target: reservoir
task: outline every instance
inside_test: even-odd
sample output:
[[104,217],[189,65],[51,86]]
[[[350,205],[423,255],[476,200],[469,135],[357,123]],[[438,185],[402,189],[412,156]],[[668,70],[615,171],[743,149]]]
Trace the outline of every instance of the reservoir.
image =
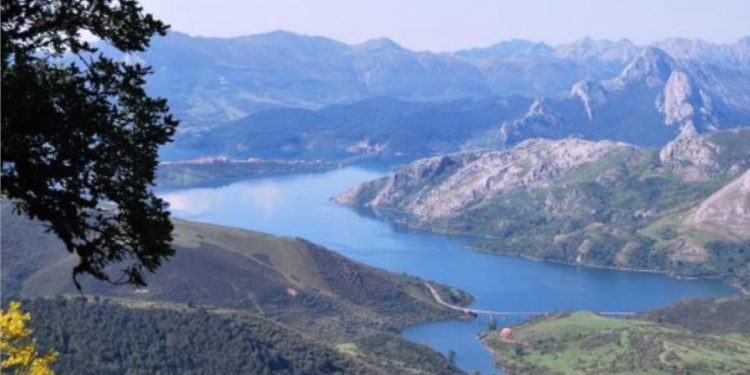
[[[738,292],[721,282],[712,280],[680,280],[659,274],[596,269],[547,263],[470,251],[465,248],[471,239],[413,231],[355,213],[352,209],[333,203],[330,198],[359,183],[385,175],[388,171],[358,167],[348,167],[323,173],[285,176],[241,181],[226,186],[168,191],[161,194],[170,204],[171,210],[176,217],[189,220],[238,227],[280,235],[305,238],[360,262],[392,271],[409,274],[460,288],[472,294],[476,299],[473,308],[502,311],[549,311],[581,309],[597,311],[635,312],[663,306],[679,299],[730,295]],[[453,349],[457,366],[469,372],[477,370],[483,374],[500,373],[492,364],[491,356],[476,338],[476,334],[487,329],[485,318],[481,320],[463,320],[428,323],[407,328],[402,334],[408,339],[428,345],[443,353]],[[498,327],[514,322],[498,319]]]

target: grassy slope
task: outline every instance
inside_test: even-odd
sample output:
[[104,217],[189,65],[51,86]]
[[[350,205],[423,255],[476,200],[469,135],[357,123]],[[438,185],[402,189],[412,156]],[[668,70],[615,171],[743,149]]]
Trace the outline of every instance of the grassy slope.
[[[746,374],[750,367],[750,336],[746,330],[741,332],[710,328],[699,331],[693,330],[690,324],[682,325],[683,319],[673,319],[668,323],[645,320],[653,317],[648,315],[628,320],[602,317],[588,312],[577,312],[543,318],[515,327],[513,341],[502,340],[496,332],[485,337],[485,343],[495,354],[497,361],[512,374],[736,374]],[[708,307],[716,302],[706,302],[702,305],[676,306],[671,309],[683,311],[685,315],[699,314],[704,317],[717,314]],[[745,316],[748,310],[746,300],[739,309]],[[734,316],[729,318],[735,321],[741,321]],[[712,316],[716,320],[722,317]]]
[[[177,254],[149,279],[148,291],[119,288],[84,279],[84,290],[90,294],[134,300],[165,302],[207,306],[247,311],[310,334],[333,345],[354,342],[372,335],[388,334],[389,339],[404,347],[389,354],[394,357],[418,353],[443,370],[434,372],[450,373],[457,371],[436,353],[426,348],[408,344],[394,334],[407,324],[456,316],[454,312],[448,311],[435,303],[421,280],[387,272],[359,264],[304,240],[278,237],[240,229],[177,221],[174,242]],[[76,293],[69,275],[76,258],[67,254],[53,235],[45,234],[41,225],[9,215],[7,205],[3,205],[2,230],[2,271],[3,299],[14,297],[26,298]],[[362,350],[373,352],[369,360],[383,361],[383,356],[372,347],[362,346]],[[297,295],[291,297],[287,288],[293,288]],[[423,370],[417,362],[414,369],[417,373]]]

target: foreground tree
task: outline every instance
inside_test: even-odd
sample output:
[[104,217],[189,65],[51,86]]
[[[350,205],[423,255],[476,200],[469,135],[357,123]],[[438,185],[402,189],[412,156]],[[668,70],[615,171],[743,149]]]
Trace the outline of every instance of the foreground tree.
[[100,280],[144,286],[144,272],[152,272],[174,252],[170,246],[172,226],[165,203],[153,194],[151,189],[157,164],[157,147],[171,140],[178,122],[170,115],[166,100],[149,97],[144,90],[145,76],[150,73],[150,68],[105,57],[82,33],[89,33],[125,53],[145,51],[153,34],[164,35],[169,27],[147,14],[134,0],[2,0],[2,194],[13,201],[17,212],[42,221],[64,242],[68,250],[78,255],[81,261],[73,270],[73,278],[79,290],[78,274],[89,274]]

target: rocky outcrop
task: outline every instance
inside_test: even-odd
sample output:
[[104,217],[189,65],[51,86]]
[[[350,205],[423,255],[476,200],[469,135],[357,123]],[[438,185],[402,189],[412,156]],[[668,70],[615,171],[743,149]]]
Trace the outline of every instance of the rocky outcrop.
[[746,123],[750,118],[748,107],[750,82],[746,81],[743,75],[720,69],[730,69],[703,65],[694,61],[676,59],[658,48],[650,47],[644,49],[613,78],[598,80],[584,80],[573,84],[566,97],[559,99],[537,99],[522,118],[504,121],[500,130],[503,146],[509,146],[530,138],[564,138],[572,134],[589,139],[611,139],[646,146],[662,146],[677,135],[681,127],[689,125],[701,133]]
[[670,75],[664,87],[660,102],[657,104],[657,108],[664,116],[665,124],[669,126],[674,125],[682,125],[694,122],[700,124],[702,129],[717,127],[718,122],[715,117],[711,97],[704,89],[694,87],[695,85],[689,74],[684,71],[673,71]]
[[720,133],[698,134],[691,122],[682,127],[680,135],[661,149],[659,155],[662,165],[681,176],[685,181],[706,181],[717,176],[728,174],[733,175],[741,172],[750,165],[750,147],[734,147],[727,145],[727,141],[733,141],[745,139],[750,139],[750,129],[741,129],[729,130]]
[[712,195],[700,204],[695,211],[686,218],[683,223],[687,227],[699,230],[727,240],[735,241],[750,240],[750,169],[739,177]]
[[594,113],[596,107],[605,103],[607,99],[605,90],[601,86],[601,85],[595,82],[585,81],[581,81],[573,86],[571,90],[571,95],[580,99],[585,109],[589,121],[593,121]]
[[688,124],[683,127],[679,136],[662,148],[659,155],[662,164],[682,175],[684,179],[692,181],[708,179],[712,175],[718,172],[719,166],[716,160],[716,156],[719,151],[719,146],[708,141],[699,135],[692,124]]
[[[418,160],[400,169],[392,175],[362,184],[337,197],[337,201],[341,203],[372,208],[378,210],[405,213],[426,222],[446,218],[513,189],[540,189],[556,184],[569,172],[578,168],[587,168],[586,180],[609,189],[622,184],[628,172],[617,165],[649,152],[624,143],[609,141],[591,141],[575,138],[559,140],[534,139],[524,141],[512,149],[501,151],[472,151]],[[750,167],[750,130],[745,128],[701,134],[689,123],[682,127],[680,135],[660,150],[652,172],[687,183],[704,183],[737,175]],[[545,205],[548,215],[560,211],[572,212],[577,210],[565,208],[580,202],[585,197],[577,197],[574,191],[566,191],[562,197],[548,196]],[[623,153],[600,167],[594,164],[615,152]],[[651,217],[646,207],[635,207],[637,217]]]
[[499,133],[499,137],[502,146],[509,146],[514,145],[525,139],[532,138],[535,134],[546,135],[546,138],[557,138],[553,135],[564,132],[565,122],[564,113],[559,112],[552,100],[541,98],[534,101],[523,116],[514,120],[504,121],[500,127]]
[[663,124],[667,126],[681,126],[691,122],[701,130],[715,127],[718,122],[713,112],[712,99],[701,79],[702,71],[696,66],[686,61],[678,61],[660,49],[652,47],[643,50],[639,57],[632,61],[619,76],[601,83],[604,91],[630,93],[627,95],[645,95],[639,91],[641,86],[657,90],[654,107],[663,118]]
[[487,151],[464,153],[419,160],[399,170],[393,175],[363,184],[337,197],[337,201],[341,203],[369,207],[375,209],[408,213],[426,221],[449,217],[460,210],[494,196],[501,192],[519,188],[539,188],[547,186],[556,178],[571,170],[595,161],[616,151],[638,152],[636,147],[622,143],[607,141],[596,142],[572,138],[554,141],[538,139],[524,141],[515,148],[505,151]]
[[660,108],[665,116],[665,124],[672,125],[676,123],[680,123],[691,118],[696,112],[694,107],[690,102],[692,95],[692,89],[687,73],[676,71],[671,73],[664,89],[664,100]]

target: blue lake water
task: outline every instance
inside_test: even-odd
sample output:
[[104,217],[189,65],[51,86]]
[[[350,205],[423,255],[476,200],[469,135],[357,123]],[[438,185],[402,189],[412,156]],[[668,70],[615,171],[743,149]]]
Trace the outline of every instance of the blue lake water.
[[[281,235],[301,237],[325,246],[355,260],[392,271],[401,272],[458,287],[472,294],[477,299],[473,306],[478,308],[507,311],[547,311],[581,309],[600,311],[638,311],[663,306],[678,299],[736,294],[735,290],[718,281],[706,280],[679,280],[658,274],[616,271],[560,265],[494,255],[465,250],[469,239],[408,230],[361,215],[350,209],[331,202],[330,198],[357,184],[384,175],[382,170],[349,167],[319,174],[295,175],[243,181],[220,187],[187,189],[162,193],[176,217],[197,221],[239,227]],[[472,320],[430,323],[407,328],[403,335],[411,340],[427,344],[444,353],[452,350],[456,352],[456,365],[467,371],[479,370],[482,374],[499,373],[493,366],[491,357],[475,337],[477,333],[486,330],[486,322]],[[508,321],[498,321],[499,325],[513,323]]]

